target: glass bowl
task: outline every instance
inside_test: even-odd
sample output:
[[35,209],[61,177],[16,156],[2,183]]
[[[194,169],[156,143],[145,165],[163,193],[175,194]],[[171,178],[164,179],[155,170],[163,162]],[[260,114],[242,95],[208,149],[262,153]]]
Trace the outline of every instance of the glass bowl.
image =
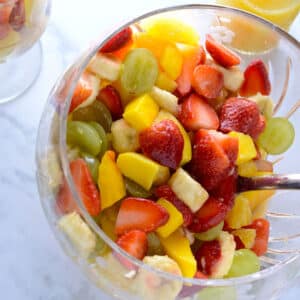
[[[235,9],[211,5],[185,5],[157,10],[146,14],[116,28],[81,55],[65,72],[53,88],[42,116],[38,133],[36,153],[37,171],[37,180],[42,205],[50,225],[62,248],[97,286],[113,297],[123,299],[162,299],[167,300],[184,299],[275,299],[296,277],[300,276],[300,242],[299,238],[300,218],[299,191],[282,191],[275,194],[269,204],[267,216],[271,224],[270,244],[267,254],[261,257],[262,270],[254,274],[232,279],[188,279],[158,270],[131,257],[108,238],[86,211],[76,190],[70,173],[66,140],[66,122],[71,98],[80,75],[101,46],[113,36],[128,25],[136,24],[148,17],[161,15],[174,16],[190,24],[199,31],[201,38],[209,32],[237,50],[242,57],[242,70],[249,61],[260,57],[268,67],[272,86],[271,98],[276,102],[276,115],[281,116],[289,115],[297,134],[299,127],[299,111],[291,114],[299,105],[300,86],[297,79],[300,75],[300,45],[295,39],[279,28],[253,15]],[[75,199],[85,224],[85,230],[101,247],[91,253],[84,247],[78,247],[78,240],[69,240],[57,225],[62,215],[56,210],[55,201],[59,187],[63,180],[66,180]],[[299,151],[300,147],[300,137],[296,134],[294,144],[275,166],[275,173],[297,173],[300,169]],[[137,272],[130,272],[119,263],[120,257],[131,262]],[[238,25],[242,22],[249,25],[244,32]],[[244,33],[255,45],[245,42]]]

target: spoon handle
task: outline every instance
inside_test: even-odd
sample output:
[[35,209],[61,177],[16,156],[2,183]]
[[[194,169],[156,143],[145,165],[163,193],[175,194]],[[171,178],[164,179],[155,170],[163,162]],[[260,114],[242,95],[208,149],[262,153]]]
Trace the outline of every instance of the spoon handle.
[[300,174],[271,174],[273,175],[265,176],[248,178],[244,177],[239,177],[238,182],[238,191],[259,190],[266,190],[289,189],[300,189]]

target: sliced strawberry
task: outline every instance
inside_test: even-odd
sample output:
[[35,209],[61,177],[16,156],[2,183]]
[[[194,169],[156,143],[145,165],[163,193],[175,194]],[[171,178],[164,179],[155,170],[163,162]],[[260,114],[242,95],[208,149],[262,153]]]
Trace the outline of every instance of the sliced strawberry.
[[215,61],[222,66],[226,68],[234,66],[240,64],[241,60],[239,56],[235,53],[220,43],[215,40],[210,34],[206,35],[206,41],[205,43],[206,49]]
[[155,190],[155,196],[158,198],[163,198],[167,200],[173,204],[181,213],[183,217],[184,221],[183,226],[187,227],[188,226],[192,223],[193,218],[193,214],[189,207],[183,202],[179,199],[170,187],[169,185],[164,185],[157,187]]
[[178,167],[181,161],[184,143],[183,137],[178,127],[174,121],[170,120],[163,120],[158,123],[153,124],[152,126],[142,131],[139,136],[139,140],[141,148],[144,154],[152,159],[165,166],[175,169]]
[[[70,171],[74,181],[75,186],[84,205],[90,215],[95,216],[99,214],[101,209],[99,192],[96,186],[93,181],[91,174],[86,163],[83,159],[75,159],[70,164]],[[68,213],[74,211],[79,211],[68,185],[67,184],[66,180],[64,180],[63,184],[58,194],[57,201],[57,207],[61,213]]]
[[188,94],[191,90],[191,83],[193,75],[193,72],[196,66],[205,62],[206,58],[206,54],[202,46],[197,46],[199,47],[188,47],[184,49],[181,51],[183,55],[183,63],[181,72],[180,76],[176,79],[177,85],[177,90],[181,96],[184,96]]
[[227,99],[221,109],[220,116],[220,130],[226,133],[232,131],[236,131],[244,133],[249,135],[253,138],[255,138],[264,130],[265,124],[264,117],[260,113],[260,111],[256,103],[253,101],[243,98],[232,97],[232,98]]
[[195,256],[197,263],[198,270],[202,272],[206,275],[211,275],[215,265],[220,259],[222,254],[220,242],[217,240],[212,240],[214,241],[204,242],[203,244],[197,251]]
[[[0,25],[8,24],[9,23],[9,19],[11,12],[13,8],[14,7],[10,4],[5,4],[5,3],[1,5],[0,10]],[[1,0],[0,2],[1,4]]]
[[256,236],[254,244],[252,248],[250,249],[252,250],[259,256],[260,256],[266,253],[268,246],[269,233],[270,229],[270,224],[268,220],[261,218],[254,220],[250,225],[243,227],[246,228],[255,229],[256,231]]
[[123,46],[131,39],[132,35],[132,30],[130,27],[126,27],[110,39],[99,51],[100,52],[104,53],[113,52],[119,49]]
[[121,235],[128,231],[136,229],[145,231],[146,232],[150,232],[165,224],[169,220],[169,215],[166,209],[152,201],[147,199],[139,198],[129,197],[123,200],[120,208],[116,222],[116,226],[115,230],[117,235]]
[[219,120],[217,115],[213,108],[204,100],[199,96],[195,94],[191,94],[188,98],[183,101],[179,108],[178,118],[183,125],[187,130],[197,130],[201,128],[210,129],[217,129],[219,126]]
[[244,72],[244,81],[239,91],[240,95],[246,97],[260,93],[263,95],[269,95],[271,91],[271,86],[269,78],[268,72],[264,64],[261,60],[255,60],[249,64]]
[[[140,260],[142,260],[145,256],[147,252],[148,245],[147,236],[145,232],[140,230],[132,230],[128,232],[119,237],[116,242],[119,246],[129,254],[134,257]],[[123,265],[129,269],[133,269],[133,264],[128,260],[124,257],[120,255],[116,255],[116,256]]]
[[75,89],[71,102],[69,111],[70,113],[72,112],[92,94],[93,89],[92,84],[87,73],[83,73],[80,78]]
[[120,95],[116,88],[111,85],[107,85],[99,91],[97,98],[97,100],[98,100],[104,103],[110,111],[114,120],[121,118],[123,113],[123,108]]
[[23,27],[25,23],[25,16],[26,18],[25,11],[25,5],[24,0],[17,0],[15,3],[10,15],[9,19],[9,23],[14,30],[16,31],[20,31]]
[[210,99],[214,99],[218,97],[219,96],[224,84],[224,77],[222,73],[215,67],[211,65],[198,65],[194,70],[192,80],[192,86],[198,94],[205,97],[206,98]]
[[193,141],[192,159],[189,165],[189,169],[191,174],[203,185],[205,189],[210,190],[214,189],[222,180],[228,176],[231,170],[230,161],[228,157],[222,147],[214,137],[209,130],[201,129],[196,132],[194,136]]

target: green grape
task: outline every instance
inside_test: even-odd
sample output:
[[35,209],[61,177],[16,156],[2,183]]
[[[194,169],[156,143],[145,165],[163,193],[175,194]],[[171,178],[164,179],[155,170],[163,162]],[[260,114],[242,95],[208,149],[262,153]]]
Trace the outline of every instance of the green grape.
[[151,197],[152,193],[151,192],[146,190],[141,186],[133,181],[127,178],[125,178],[125,183],[127,192],[132,196],[142,198],[147,198]]
[[95,121],[101,124],[101,125],[106,132],[110,132],[111,128],[112,120],[111,114],[107,107],[101,102],[97,100],[95,100],[91,105],[81,108],[78,109],[72,113],[72,119],[76,121],[84,121],[88,122],[91,121]]
[[207,287],[200,291],[194,299],[197,300],[237,300],[237,293],[236,288],[232,286],[227,286],[229,287]]
[[152,53],[148,49],[142,48],[137,48],[132,50],[131,50],[124,60],[124,64],[123,69],[121,76],[121,84],[125,91],[132,95],[137,96],[147,92],[151,91],[154,85],[158,75],[158,64],[156,59]]
[[219,236],[221,231],[222,231],[224,224],[224,220],[217,225],[206,231],[205,232],[197,233],[194,234],[195,238],[196,238],[202,241],[211,241],[215,239]]
[[267,120],[265,129],[259,137],[257,142],[259,146],[266,150],[270,154],[280,154],[286,151],[292,144],[294,140],[295,135],[295,131],[293,125],[288,119],[284,118],[277,117],[273,118]]
[[259,259],[254,252],[248,249],[242,249],[235,251],[233,262],[229,271],[227,275],[226,276],[227,278],[232,277],[236,277],[243,276],[257,272],[260,270],[260,263]]
[[68,121],[67,124],[67,142],[69,145],[76,146],[82,151],[86,152],[94,156],[96,156],[101,151],[102,141],[96,129],[92,126],[84,122],[76,121]]
[[95,157],[87,153],[81,153],[81,157],[85,160],[90,171],[94,182],[97,183],[98,179],[98,173],[99,163],[100,163],[98,159]]
[[147,254],[148,256],[159,255],[165,255],[165,252],[161,243],[158,237],[155,232],[151,232],[147,234],[148,246]]
[[93,122],[89,122],[90,125],[94,127],[97,131],[102,141],[102,145],[101,150],[99,154],[99,159],[101,159],[104,154],[108,149],[109,147],[107,134],[106,133],[102,126],[98,123],[94,121]]

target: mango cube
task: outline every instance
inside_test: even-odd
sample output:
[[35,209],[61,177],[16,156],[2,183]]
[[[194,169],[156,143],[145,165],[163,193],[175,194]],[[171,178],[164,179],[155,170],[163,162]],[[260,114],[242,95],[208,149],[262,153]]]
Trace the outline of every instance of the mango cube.
[[145,94],[140,96],[131,102],[127,105],[123,114],[124,119],[134,128],[138,131],[141,131],[148,127],[150,127],[152,123],[156,117],[159,111],[159,107],[149,94]]
[[255,147],[254,143],[251,137],[248,135],[239,132],[235,132],[233,131],[229,133],[230,136],[238,138],[239,148],[238,153],[238,157],[236,163],[238,166],[242,164],[251,160],[257,156],[257,151]]
[[164,225],[158,228],[156,231],[161,237],[166,238],[176,230],[183,224],[183,217],[181,213],[177,209],[174,205],[165,199],[164,198],[160,198],[157,202],[157,204],[161,205],[163,207],[167,210],[169,214],[169,218],[168,222]]
[[243,244],[244,244],[245,248],[250,249],[253,247],[255,241],[256,235],[256,231],[255,229],[251,229],[241,228],[243,229],[238,229],[233,231],[232,234],[235,236],[239,237]]
[[181,166],[185,164],[191,160],[192,155],[192,151],[191,142],[189,137],[187,133],[179,121],[170,113],[164,110],[160,110],[160,111],[154,121],[154,123],[157,123],[163,120],[167,120],[166,119],[174,121],[178,127],[183,137],[184,141],[184,145],[182,155],[182,159],[180,163]]
[[177,82],[171,79],[167,74],[163,72],[159,72],[157,79],[155,83],[155,85],[162,89],[170,92],[174,92],[176,90],[177,86]]
[[247,198],[251,209],[252,211],[261,204],[270,198],[275,194],[275,191],[273,190],[262,190],[258,191],[249,191],[241,193],[242,196],[243,194],[243,197]]
[[102,158],[101,162],[99,166],[98,185],[100,190],[101,200],[101,208],[104,209],[111,206],[122,198],[126,195],[126,190],[124,181],[121,173],[115,161],[115,153],[112,151],[106,151]]
[[181,73],[182,68],[183,60],[182,54],[180,52],[176,47],[171,45],[166,47],[161,58],[159,62],[161,66],[165,72],[170,78],[174,80],[178,78]]
[[243,192],[235,197],[235,201],[234,205],[232,209],[227,215],[226,217],[226,221],[229,227],[233,229],[238,229],[244,226],[251,224],[252,220],[252,213],[251,208],[249,202],[247,198],[243,196]]
[[149,190],[160,175],[161,173],[165,174],[167,172],[163,169],[168,169],[168,168],[159,164],[144,156],[144,155],[133,152],[126,152],[128,153],[123,153],[119,155],[117,160],[117,164],[123,175],[134,181],[139,184],[147,190]]
[[189,240],[183,234],[181,230],[177,230],[168,237],[166,238],[160,238],[162,244],[168,256],[178,263],[179,266],[184,277],[193,278],[197,270],[197,263],[191,250]]

